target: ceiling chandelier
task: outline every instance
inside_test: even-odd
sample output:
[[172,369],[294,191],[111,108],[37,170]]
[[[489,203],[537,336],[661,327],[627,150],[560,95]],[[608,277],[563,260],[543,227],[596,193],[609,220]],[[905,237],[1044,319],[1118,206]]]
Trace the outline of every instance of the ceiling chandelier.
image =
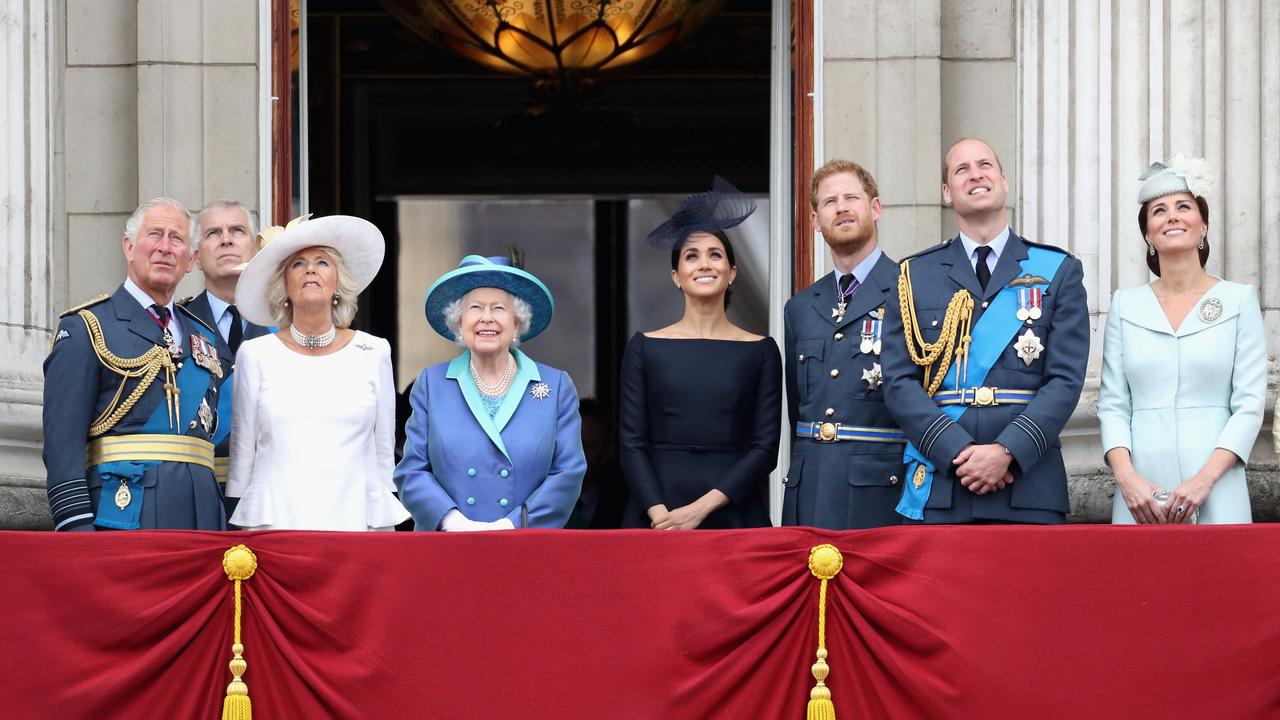
[[578,100],[595,94],[597,74],[648,58],[702,26],[727,0],[381,0],[389,12],[418,33],[444,45],[465,58],[497,71],[526,76],[535,80],[535,92],[545,100]]

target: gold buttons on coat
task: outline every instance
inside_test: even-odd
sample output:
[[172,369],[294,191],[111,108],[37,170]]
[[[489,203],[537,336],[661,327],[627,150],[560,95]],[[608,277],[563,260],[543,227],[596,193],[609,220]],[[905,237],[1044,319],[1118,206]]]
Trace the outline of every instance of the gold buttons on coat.
[[836,332],[834,336],[834,340],[838,342],[842,340],[844,338],[844,334],[840,332]]
[[826,417],[830,417],[834,416],[835,412],[834,408],[827,408],[825,412]]
[[895,475],[891,475],[889,479],[891,485],[895,485],[898,484],[899,480],[897,476]]

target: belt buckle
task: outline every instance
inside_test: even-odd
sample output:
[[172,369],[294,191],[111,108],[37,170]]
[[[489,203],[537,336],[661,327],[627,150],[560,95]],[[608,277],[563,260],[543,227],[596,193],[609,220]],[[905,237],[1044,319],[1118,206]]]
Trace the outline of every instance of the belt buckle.
[[971,406],[978,407],[992,407],[1000,405],[996,398],[997,387],[982,386],[971,389],[973,393],[972,399],[967,403]]
[[836,441],[840,423],[824,422],[817,428],[818,432],[816,439],[822,442],[830,443]]

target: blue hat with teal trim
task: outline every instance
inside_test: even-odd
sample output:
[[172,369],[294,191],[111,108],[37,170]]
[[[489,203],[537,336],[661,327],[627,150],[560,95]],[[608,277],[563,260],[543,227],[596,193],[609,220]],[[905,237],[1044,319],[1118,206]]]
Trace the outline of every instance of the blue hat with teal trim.
[[489,287],[502,289],[526,302],[533,312],[529,327],[520,337],[521,341],[529,340],[540,333],[548,326],[554,310],[554,300],[548,288],[537,278],[523,269],[514,266],[509,258],[468,255],[462,259],[458,267],[439,278],[427,292],[425,303],[426,318],[433,329],[448,340],[457,340],[445,321],[444,312],[446,307],[476,288]]

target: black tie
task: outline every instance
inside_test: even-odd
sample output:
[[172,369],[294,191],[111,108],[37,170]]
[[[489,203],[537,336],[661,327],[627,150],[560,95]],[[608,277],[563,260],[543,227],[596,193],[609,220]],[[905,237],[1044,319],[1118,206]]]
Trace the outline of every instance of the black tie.
[[228,345],[233,355],[237,353],[240,345],[243,339],[243,329],[240,315],[235,305],[228,305],[228,311],[231,316],[231,325],[228,340]]
[[165,306],[161,306],[157,304],[153,304],[151,308],[162,329],[167,329],[169,324],[170,314],[169,309]]
[[976,250],[977,255],[976,272],[981,288],[985,291],[991,278],[991,272],[987,262],[988,258],[993,251],[989,246],[979,246]]
[[[856,289],[856,279],[853,273],[849,273],[840,276],[838,283],[841,298],[845,298],[851,295]],[[850,286],[854,286],[854,290],[850,290]]]

